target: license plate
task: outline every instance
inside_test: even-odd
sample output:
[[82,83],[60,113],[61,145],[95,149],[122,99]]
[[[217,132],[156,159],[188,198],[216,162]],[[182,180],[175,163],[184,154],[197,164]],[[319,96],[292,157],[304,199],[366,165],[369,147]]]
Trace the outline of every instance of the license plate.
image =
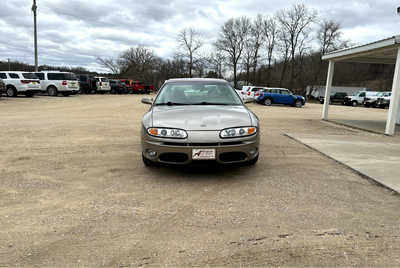
[[195,160],[212,160],[216,159],[216,150],[214,149],[193,149],[192,152],[192,159]]

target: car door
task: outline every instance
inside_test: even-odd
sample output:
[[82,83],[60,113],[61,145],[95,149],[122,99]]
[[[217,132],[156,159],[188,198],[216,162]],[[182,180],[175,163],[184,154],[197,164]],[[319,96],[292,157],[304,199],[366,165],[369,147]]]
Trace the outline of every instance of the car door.
[[280,90],[279,99],[279,103],[282,104],[292,104],[293,102],[293,98],[289,90],[283,89]]

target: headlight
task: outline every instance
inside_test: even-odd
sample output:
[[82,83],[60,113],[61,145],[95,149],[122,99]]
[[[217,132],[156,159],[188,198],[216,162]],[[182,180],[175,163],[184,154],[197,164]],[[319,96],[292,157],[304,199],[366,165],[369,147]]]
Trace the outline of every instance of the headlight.
[[164,138],[173,138],[182,139],[187,138],[187,133],[186,131],[181,129],[161,128],[148,128],[147,131],[148,134],[152,136]]
[[241,127],[237,128],[233,128],[225,129],[220,132],[220,137],[223,138],[227,138],[244,137],[253,135],[257,133],[257,128],[255,127]]

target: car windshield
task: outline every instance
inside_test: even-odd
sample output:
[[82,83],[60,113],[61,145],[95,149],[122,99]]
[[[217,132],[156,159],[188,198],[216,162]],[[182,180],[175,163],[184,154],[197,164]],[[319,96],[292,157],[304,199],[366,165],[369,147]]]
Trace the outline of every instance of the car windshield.
[[228,83],[220,82],[207,82],[209,81],[202,82],[186,81],[184,82],[175,82],[167,83],[162,89],[154,104],[157,105],[243,105],[239,97],[235,91]]

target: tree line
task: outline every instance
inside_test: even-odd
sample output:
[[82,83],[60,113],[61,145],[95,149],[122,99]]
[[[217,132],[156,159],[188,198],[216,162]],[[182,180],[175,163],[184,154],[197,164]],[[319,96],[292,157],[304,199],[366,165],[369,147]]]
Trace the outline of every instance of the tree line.
[[[260,14],[253,18],[245,16],[228,19],[220,28],[217,39],[211,46],[207,45],[203,33],[193,28],[182,29],[177,35],[176,39],[177,43],[176,52],[172,59],[161,59],[149,48],[142,46],[133,47],[121,53],[118,59],[106,58],[97,58],[100,64],[116,75],[127,76],[132,76],[158,85],[168,78],[177,77],[199,77],[224,78],[233,81],[235,88],[239,87],[239,82],[246,84],[286,87],[304,95],[307,85],[320,85],[325,83],[326,77],[327,63],[321,60],[322,55],[338,49],[346,48],[352,45],[350,41],[343,39],[340,23],[328,18],[321,19],[316,11],[303,4],[296,4],[288,8],[280,10],[271,16],[265,16]],[[341,64],[341,68],[335,72],[335,80],[342,85],[368,86],[365,81],[376,81],[371,87],[390,87],[393,66],[348,63],[350,64]],[[377,79],[382,82],[377,83]]]

